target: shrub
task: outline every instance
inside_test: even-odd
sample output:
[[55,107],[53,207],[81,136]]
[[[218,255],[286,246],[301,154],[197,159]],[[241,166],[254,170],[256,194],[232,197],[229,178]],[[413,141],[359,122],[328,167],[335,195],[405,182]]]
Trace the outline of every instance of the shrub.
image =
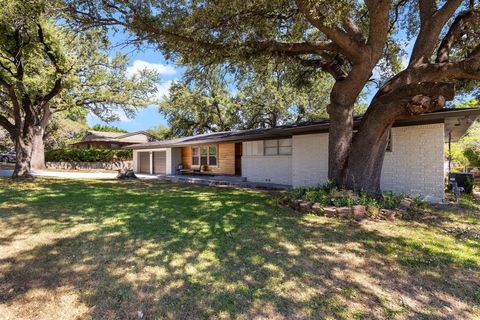
[[66,148],[61,149],[57,149],[51,150],[46,152],[46,161],[51,162],[108,162],[124,160],[132,160],[133,156],[132,150],[122,150],[100,149],[88,149]]
[[[320,187],[310,188],[301,187],[290,190],[288,194],[290,199],[300,199],[312,202],[317,202],[324,206],[333,206],[340,207],[357,205],[361,205],[379,208],[392,209],[397,208],[405,195],[398,195],[388,192],[383,193],[381,198],[378,199],[362,191],[356,193],[351,191],[342,190],[338,190],[331,182],[327,182],[327,184]],[[423,204],[419,199],[415,199],[415,205],[419,207]]]
[[397,207],[400,203],[401,199],[405,197],[405,195],[398,195],[394,194],[391,192],[384,192],[382,195],[382,200],[381,198],[380,205],[384,208],[389,209],[393,209]]
[[471,178],[470,177],[466,177],[464,185],[465,187],[465,193],[470,194],[472,194],[473,190],[474,184]]

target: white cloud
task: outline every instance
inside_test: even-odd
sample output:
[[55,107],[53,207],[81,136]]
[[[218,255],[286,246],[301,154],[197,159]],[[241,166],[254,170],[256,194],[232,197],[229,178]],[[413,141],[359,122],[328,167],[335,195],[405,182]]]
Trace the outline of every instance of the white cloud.
[[131,122],[135,119],[133,118],[128,118],[124,112],[120,110],[115,110],[114,112],[118,117],[118,121],[123,122]]
[[140,60],[135,60],[132,66],[128,67],[127,70],[127,74],[128,76],[132,76],[139,73],[140,71],[145,69],[157,71],[160,75],[175,75],[177,71],[176,70],[175,68],[171,66],[158,63],[151,63],[146,61]]
[[169,93],[169,90],[173,82],[172,80],[167,80],[169,81],[165,81],[160,84],[157,84],[157,87],[156,98],[161,100],[165,97],[168,97]]

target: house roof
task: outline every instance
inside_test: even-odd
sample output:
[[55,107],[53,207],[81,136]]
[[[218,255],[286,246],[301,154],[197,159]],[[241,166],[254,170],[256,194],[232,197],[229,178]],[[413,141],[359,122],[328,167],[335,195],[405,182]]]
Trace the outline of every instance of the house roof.
[[[227,142],[237,142],[254,140],[280,138],[284,137],[286,138],[294,136],[292,135],[315,133],[328,132],[330,123],[328,119],[304,122],[279,126],[272,128],[264,128],[248,130],[239,130],[209,133],[185,137],[169,140],[158,141],[131,145],[123,148],[134,149],[143,149],[186,146],[190,145],[199,144]],[[445,137],[447,140],[450,133],[453,141],[457,141],[467,130],[470,126],[480,115],[480,109],[470,108],[463,108],[461,109],[444,109],[428,113],[422,114],[407,120],[400,120],[394,123],[394,127],[409,126],[436,123],[445,123]],[[354,127],[358,127],[362,119],[361,115],[354,118]]]
[[136,144],[145,142],[144,139],[139,138],[138,135],[143,135],[153,139],[151,135],[143,131],[140,131],[128,133],[110,132],[96,131],[90,130],[86,134],[81,141],[72,144],[72,145],[81,144],[87,142],[102,142],[123,143]]

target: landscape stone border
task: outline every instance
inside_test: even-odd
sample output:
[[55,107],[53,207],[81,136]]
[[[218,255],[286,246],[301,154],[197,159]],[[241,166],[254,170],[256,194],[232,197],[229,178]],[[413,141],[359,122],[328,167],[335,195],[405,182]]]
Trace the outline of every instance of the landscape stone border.
[[346,207],[324,206],[320,203],[315,203],[299,199],[290,199],[284,198],[282,201],[284,206],[288,206],[297,212],[304,214],[309,213],[319,214],[331,217],[337,217],[343,219],[349,219],[359,221],[367,219],[383,219],[392,221],[406,215],[408,210],[413,203],[412,198],[406,198],[402,199],[398,209],[394,210],[362,205],[354,205],[350,207]]

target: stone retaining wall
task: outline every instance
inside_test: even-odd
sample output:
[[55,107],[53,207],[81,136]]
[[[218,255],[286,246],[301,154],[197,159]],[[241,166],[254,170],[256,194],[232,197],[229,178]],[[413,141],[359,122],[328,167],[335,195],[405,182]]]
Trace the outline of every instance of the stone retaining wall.
[[112,162],[47,162],[45,166],[49,169],[64,170],[117,170],[125,168],[128,169],[133,169],[133,161],[116,161]]

